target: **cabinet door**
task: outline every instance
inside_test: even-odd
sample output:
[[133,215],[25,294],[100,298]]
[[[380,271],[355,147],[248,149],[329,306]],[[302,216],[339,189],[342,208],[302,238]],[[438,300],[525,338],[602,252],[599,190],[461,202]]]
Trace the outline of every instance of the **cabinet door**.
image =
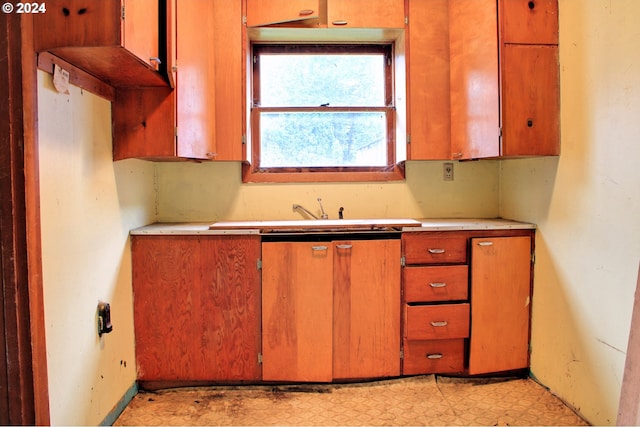
[[453,159],[469,159],[499,156],[499,101],[497,13],[495,0],[449,0],[450,22],[451,115],[451,138]]
[[414,160],[434,160],[451,158],[450,85],[449,52],[449,23],[448,0],[421,0],[409,2],[408,49],[408,77],[409,127],[410,143],[408,147],[409,159]]
[[529,340],[531,277],[531,238],[527,236],[519,237],[475,238],[471,239],[471,327],[469,357],[469,375],[521,369],[529,366]]
[[247,26],[251,27],[287,23],[301,23],[301,21],[319,18],[320,10],[319,0],[247,0]]
[[500,0],[499,18],[502,24],[502,30],[501,39],[503,43],[526,44],[558,44],[558,0]]
[[332,305],[333,301],[332,274],[333,259],[331,243],[291,242],[264,242],[262,246],[262,313],[263,381],[331,382],[332,377]]
[[159,44],[159,23],[160,21],[159,0],[122,0],[122,4],[124,9],[124,17],[122,29],[123,46],[143,61],[152,65],[159,64],[160,57],[159,48],[166,43]]
[[260,349],[260,276],[255,264],[260,254],[260,239],[256,236],[203,237],[199,236],[134,236],[132,245],[134,308],[134,318],[138,379],[142,381],[211,381],[215,380],[234,381],[257,380],[261,377],[258,356]]
[[368,378],[398,376],[400,372],[400,240],[371,240],[369,241],[334,241],[333,342],[333,379],[341,379]]
[[327,0],[327,27],[377,28],[404,28],[405,23],[404,0],[378,0],[374,1],[366,0]]
[[558,155],[560,151],[560,101],[558,51],[558,46],[526,45],[504,45],[502,53],[502,115],[503,119],[502,156]]
[[242,160],[242,13],[241,2],[227,2],[223,0],[191,0],[187,1],[176,1],[176,14],[177,72],[176,76],[177,98],[177,156],[185,158],[224,160]]

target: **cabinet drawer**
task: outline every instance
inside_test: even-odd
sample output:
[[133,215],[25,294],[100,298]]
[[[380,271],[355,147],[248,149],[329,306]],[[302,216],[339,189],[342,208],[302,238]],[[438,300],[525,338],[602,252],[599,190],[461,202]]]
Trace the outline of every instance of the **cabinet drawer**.
[[468,267],[465,265],[457,265],[454,266],[408,267],[404,269],[404,293],[406,302],[428,302],[441,301],[464,300],[468,299]]
[[426,340],[443,339],[464,338],[469,336],[469,303],[463,303],[461,304],[429,305],[413,306],[406,306],[406,312],[405,337],[409,340]]
[[558,44],[558,0],[501,0],[499,12],[501,16],[503,32],[502,37],[502,43],[535,44]]
[[464,339],[456,339],[452,340],[407,341],[404,344],[403,375],[462,372],[464,369]]
[[454,263],[465,263],[467,260],[467,238],[464,236],[456,236],[448,237],[444,236],[438,237],[433,237],[422,234],[414,234],[406,233],[403,237],[405,260],[406,264],[431,264]]

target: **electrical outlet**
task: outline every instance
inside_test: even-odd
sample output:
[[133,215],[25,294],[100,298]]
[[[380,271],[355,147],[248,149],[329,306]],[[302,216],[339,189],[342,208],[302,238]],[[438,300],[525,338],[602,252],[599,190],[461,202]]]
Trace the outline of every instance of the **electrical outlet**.
[[454,179],[454,167],[453,163],[444,163],[443,166],[443,177],[444,181],[453,181]]

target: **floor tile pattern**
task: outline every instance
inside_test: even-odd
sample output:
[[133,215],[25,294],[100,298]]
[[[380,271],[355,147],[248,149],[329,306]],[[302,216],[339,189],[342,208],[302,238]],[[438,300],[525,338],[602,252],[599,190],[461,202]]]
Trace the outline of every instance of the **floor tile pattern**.
[[346,426],[363,425],[379,426],[430,425],[587,425],[583,420],[539,384],[529,379],[464,379],[428,376],[416,377],[356,384],[326,385],[211,387],[172,389],[150,392],[140,391],[117,420],[115,425],[298,425],[317,426],[340,425]]

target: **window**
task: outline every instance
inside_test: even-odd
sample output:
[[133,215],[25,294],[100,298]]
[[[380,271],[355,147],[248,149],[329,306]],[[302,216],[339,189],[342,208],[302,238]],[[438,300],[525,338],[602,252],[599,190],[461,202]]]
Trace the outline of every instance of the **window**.
[[395,137],[395,113],[393,86],[393,62],[392,45],[294,45],[252,44],[251,123],[251,161],[249,167],[250,181],[320,181],[402,179],[396,162]]

